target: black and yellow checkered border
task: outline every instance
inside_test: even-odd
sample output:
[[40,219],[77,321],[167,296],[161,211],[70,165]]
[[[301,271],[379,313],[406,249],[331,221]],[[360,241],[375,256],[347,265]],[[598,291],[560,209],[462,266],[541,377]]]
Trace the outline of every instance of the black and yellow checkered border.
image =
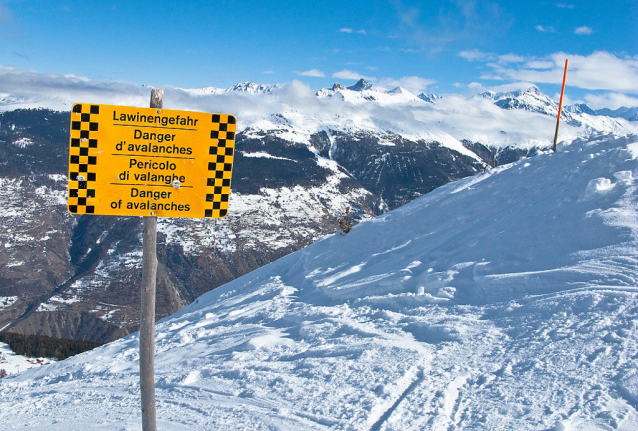
[[228,213],[229,200],[235,143],[236,123],[236,119],[233,115],[219,114],[212,114],[211,132],[210,137],[212,141],[209,147],[209,159],[208,168],[209,176],[207,180],[205,208],[204,218],[220,218],[225,217]]
[[69,172],[68,195],[67,203],[69,212],[76,214],[92,214],[96,211],[93,203],[96,196],[96,172],[97,158],[94,154],[98,147],[98,142],[94,133],[98,131],[99,105],[77,104],[73,106],[71,117],[71,126],[69,160]]

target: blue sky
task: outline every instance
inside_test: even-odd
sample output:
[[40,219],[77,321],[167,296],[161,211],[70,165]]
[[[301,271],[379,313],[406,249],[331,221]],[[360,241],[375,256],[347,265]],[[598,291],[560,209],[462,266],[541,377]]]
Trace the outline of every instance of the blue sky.
[[414,92],[475,94],[486,89],[508,89],[534,84],[554,98],[560,91],[564,59],[570,58],[567,95],[569,102],[584,101],[595,107],[638,106],[638,0],[585,1],[581,0],[492,1],[470,0],[426,1],[393,0],[389,1],[310,2],[298,1],[99,1],[70,1],[0,0],[0,65],[15,70],[35,71],[42,74],[75,75],[93,80],[120,81],[163,87],[226,87],[244,81],[271,84],[299,80],[317,89],[338,82],[351,86],[360,76],[388,88],[401,85]]

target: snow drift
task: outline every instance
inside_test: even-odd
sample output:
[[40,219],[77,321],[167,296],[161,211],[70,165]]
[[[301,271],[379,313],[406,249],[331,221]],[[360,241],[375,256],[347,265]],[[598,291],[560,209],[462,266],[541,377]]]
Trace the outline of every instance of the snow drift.
[[[156,352],[157,417],[160,429],[449,429],[635,429],[638,425],[638,202],[638,136],[605,135],[574,141],[553,153],[546,153],[446,185],[392,212],[356,226],[348,235],[330,235],[303,249],[206,294],[185,309],[157,323]],[[96,350],[0,381],[0,420],[4,428],[91,429],[138,429],[140,422],[137,333]]]

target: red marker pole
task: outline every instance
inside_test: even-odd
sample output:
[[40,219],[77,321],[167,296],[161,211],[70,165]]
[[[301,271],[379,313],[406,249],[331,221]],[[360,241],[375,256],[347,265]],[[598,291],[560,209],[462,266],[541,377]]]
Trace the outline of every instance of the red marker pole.
[[557,141],[559,126],[560,119],[562,108],[564,91],[565,89],[566,76],[568,65],[568,59],[566,59],[565,62],[564,73],[560,98],[559,105],[555,135],[554,137],[553,148],[552,148],[554,152],[556,151]]

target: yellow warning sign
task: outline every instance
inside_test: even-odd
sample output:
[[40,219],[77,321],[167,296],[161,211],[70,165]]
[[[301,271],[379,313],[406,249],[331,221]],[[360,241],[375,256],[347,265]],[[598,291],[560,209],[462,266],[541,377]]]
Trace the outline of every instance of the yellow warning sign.
[[74,104],[71,114],[71,129],[69,163],[68,208],[72,214],[210,218],[226,217],[228,210],[235,142],[236,118],[231,115],[149,108],[138,108],[110,105]]

